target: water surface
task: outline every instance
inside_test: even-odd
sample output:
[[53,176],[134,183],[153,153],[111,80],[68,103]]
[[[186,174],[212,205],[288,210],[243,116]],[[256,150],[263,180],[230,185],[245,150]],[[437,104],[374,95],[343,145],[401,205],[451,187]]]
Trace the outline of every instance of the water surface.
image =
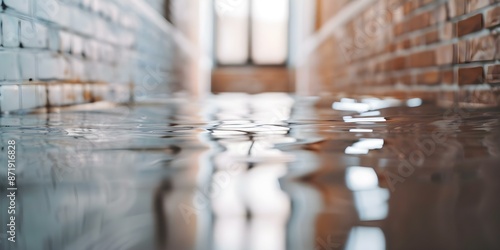
[[[7,140],[15,139],[17,144],[17,240],[15,244],[6,241],[5,228],[1,232],[1,249],[117,249],[185,249],[244,250],[419,249],[500,249],[500,110],[496,108],[444,108],[416,99],[368,98],[340,99],[331,107],[316,107],[314,99],[292,97],[282,94],[245,95],[241,94],[226,94],[213,97],[200,103],[183,101],[141,104],[91,111],[66,111],[48,114],[11,115],[0,117],[1,135],[1,196],[6,197]],[[7,223],[7,200],[2,198],[1,210],[2,226]]]

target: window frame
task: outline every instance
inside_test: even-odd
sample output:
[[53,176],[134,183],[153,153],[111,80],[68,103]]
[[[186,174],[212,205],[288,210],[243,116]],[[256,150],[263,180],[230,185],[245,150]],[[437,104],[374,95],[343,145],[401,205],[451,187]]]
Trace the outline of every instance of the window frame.
[[286,46],[286,56],[285,60],[281,63],[271,64],[257,64],[253,61],[252,56],[252,48],[253,44],[252,37],[253,26],[252,21],[253,21],[252,4],[253,0],[248,0],[249,7],[248,24],[248,48],[247,46],[248,54],[247,59],[245,63],[222,63],[217,59],[218,37],[219,28],[218,21],[218,15],[216,9],[216,0],[213,1],[213,8],[212,8],[214,20],[213,21],[214,26],[213,33],[214,33],[213,40],[213,45],[214,57],[213,59],[215,67],[219,68],[222,67],[285,67],[289,64],[290,56],[290,50],[291,42],[290,44],[291,31],[290,33],[291,18],[292,0],[288,0],[289,2],[287,12],[288,10],[288,17],[286,21],[286,29],[287,33]]

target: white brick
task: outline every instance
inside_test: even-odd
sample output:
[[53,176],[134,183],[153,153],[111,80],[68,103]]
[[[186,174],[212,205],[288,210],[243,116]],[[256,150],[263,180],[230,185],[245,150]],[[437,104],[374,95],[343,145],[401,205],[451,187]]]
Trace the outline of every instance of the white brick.
[[86,73],[90,82],[96,82],[98,78],[97,73],[98,67],[99,69],[98,64],[97,62],[89,61],[85,61],[84,63],[86,64],[85,69],[86,69]]
[[106,3],[105,1],[94,0],[89,1],[92,2],[91,5],[91,7],[92,11],[99,15],[102,15],[106,6],[105,7]]
[[109,64],[103,63],[99,63],[98,66],[97,76],[97,80],[100,82],[109,82],[113,80],[114,79],[114,75],[113,66],[112,68]]
[[58,1],[54,0],[36,0],[36,15],[37,17],[48,21],[57,22],[58,20],[58,16],[62,13],[61,9],[61,5]]
[[84,47],[83,46],[85,57],[88,58],[90,60],[98,60],[99,57],[98,52],[97,42],[96,42],[92,40],[86,40],[83,45]]
[[20,109],[19,87],[15,85],[3,85],[1,86],[0,87],[0,108],[1,112],[8,112],[18,110]]
[[95,30],[99,28],[97,26],[96,28],[94,24],[96,19],[101,19],[96,16],[93,16],[89,13],[81,9],[77,8],[71,8],[71,25],[74,30],[80,33],[91,36],[95,37],[99,33]]
[[25,86],[21,86],[21,93],[22,97],[21,106],[22,109],[29,109],[36,108],[38,103],[37,98],[37,86],[33,85],[23,85]]
[[62,84],[62,91],[63,95],[62,102],[63,105],[69,105],[76,104],[76,99],[74,85],[72,84]]
[[21,44],[26,48],[48,48],[48,29],[44,26],[40,24],[36,23],[32,23],[21,19]]
[[4,4],[8,7],[13,9],[24,14],[30,14],[30,0],[3,0]]
[[20,80],[19,64],[18,62],[17,53],[12,52],[8,51],[0,51],[0,81],[5,80]]
[[110,18],[112,22],[118,22],[119,20],[120,10],[117,5],[113,4],[115,3],[110,3],[108,11],[109,18]]
[[93,73],[96,77],[96,81],[101,82],[105,82],[105,78],[108,71],[107,66],[105,63],[98,63],[94,64],[96,65],[95,71]]
[[108,33],[105,40],[108,43],[114,45],[112,46],[118,45],[120,44],[119,37],[119,26],[113,23],[109,23],[108,26]]
[[100,49],[100,60],[104,62],[114,62],[116,61],[116,57],[115,50],[113,47],[113,46],[106,44],[101,44]]
[[131,23],[133,23],[132,18],[126,15],[123,15],[119,16],[119,24],[125,28],[132,29],[133,24]]
[[98,40],[105,41],[107,36],[109,35],[107,24],[107,23],[104,19],[100,18],[96,18],[94,22],[95,22],[96,27],[95,28],[95,32],[94,37],[98,39]]
[[50,50],[53,51],[61,51],[61,46],[59,30],[57,29],[49,29],[48,34],[48,45]]
[[82,38],[78,35],[72,35],[71,38],[71,50],[73,55],[76,55],[81,56],[83,52],[83,45]]
[[81,5],[86,8],[93,10],[92,8],[95,7],[92,5],[96,4],[99,4],[99,0],[80,0]]
[[72,70],[72,78],[73,80],[83,82],[88,81],[88,79],[86,76],[86,72],[85,65],[81,59],[75,58],[71,58],[70,61],[71,66]]
[[131,74],[132,68],[129,62],[125,61],[122,61],[117,67],[118,72],[116,80],[113,82],[125,84],[132,82]]
[[2,14],[0,14],[0,16],[2,20],[2,45],[5,47],[19,47],[19,19],[14,17]]
[[64,31],[60,31],[59,34],[60,47],[60,51],[66,53],[70,53],[71,51],[71,34]]
[[57,54],[46,53],[42,53],[37,55],[37,74],[39,79],[44,80],[60,80],[67,79],[67,76],[71,73],[68,64],[65,59],[61,56]]
[[63,104],[63,95],[62,86],[59,84],[49,84],[48,86],[47,84],[48,96],[48,101],[50,106],[62,106]]
[[111,17],[113,14],[113,4],[109,1],[100,1],[100,4],[98,12],[100,14],[104,17],[107,18],[111,18]]
[[24,80],[33,80],[37,79],[36,76],[36,58],[34,54],[30,52],[20,52],[19,54],[19,58],[21,74],[21,78]]
[[121,38],[120,40],[122,45],[128,48],[131,48],[134,44],[136,40],[136,38],[133,33],[127,30],[123,30],[123,31],[121,34]]

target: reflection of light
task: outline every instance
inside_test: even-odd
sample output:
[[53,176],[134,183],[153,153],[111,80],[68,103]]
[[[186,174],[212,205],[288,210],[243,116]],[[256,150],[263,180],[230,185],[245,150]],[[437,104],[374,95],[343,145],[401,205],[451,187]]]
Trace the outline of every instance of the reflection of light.
[[268,166],[253,169],[247,174],[245,198],[252,212],[256,215],[285,214],[289,212],[289,197],[281,190],[278,179],[286,174],[287,170],[286,166],[276,165],[270,165]]
[[365,122],[384,122],[387,120],[383,117],[378,117],[360,118],[352,118],[344,117],[344,122],[348,123]]
[[379,228],[371,227],[355,227],[350,231],[348,239],[346,245],[346,250],[368,250],[366,249],[375,250],[382,250],[386,249],[385,238],[383,231]]
[[365,112],[370,110],[370,106],[368,104],[360,103],[349,103],[339,102],[335,102],[333,105],[333,109],[341,111],[355,111],[360,113]]
[[246,227],[246,222],[245,217],[219,216],[214,224],[214,242],[218,249],[240,249],[244,248],[245,243]]
[[265,0],[253,0],[252,5],[252,10],[253,18],[258,21],[283,22],[287,20],[288,16],[288,7],[289,3],[288,0],[275,0],[271,1]]
[[369,104],[371,110],[375,110],[387,108],[391,107],[395,107],[401,105],[401,101],[398,100],[393,98],[387,98],[382,100],[377,98],[365,98],[367,99],[363,99],[362,102],[363,103]]
[[387,201],[389,197],[389,192],[387,189],[378,188],[370,190],[365,190],[353,192],[356,208],[358,212],[359,217],[361,221],[367,221],[382,220],[386,218],[388,213],[388,206]]
[[380,111],[372,111],[370,112],[366,112],[359,115],[362,116],[366,116],[364,117],[369,116],[380,116],[381,112],[380,114]]
[[368,154],[369,152],[369,150],[368,149],[358,148],[352,147],[350,146],[345,149],[345,154],[357,155],[358,154]]
[[220,17],[232,17],[243,18],[247,16],[249,7],[248,0],[227,1],[225,0],[216,0],[215,5],[217,10]]
[[355,191],[369,189],[378,188],[378,178],[373,168],[365,167],[349,167],[346,171],[346,183],[349,189]]
[[245,135],[245,133],[240,131],[228,130],[216,130],[212,132],[212,135],[215,137],[230,137],[240,135]]
[[252,0],[252,26],[251,33],[252,47],[251,51],[252,60],[258,63],[274,64],[284,62],[287,57],[287,46],[289,11],[289,0],[275,0],[271,1],[267,0]]
[[346,148],[345,153],[348,154],[368,154],[369,150],[379,149],[383,148],[384,143],[384,139],[361,139],[361,140]]
[[386,108],[400,106],[402,101],[392,98],[381,99],[375,98],[364,98],[359,102],[354,101],[356,100],[343,98],[340,102],[333,103],[332,108],[336,110],[345,111],[355,111],[361,113],[366,112],[372,110],[377,110]]
[[384,144],[384,140],[382,139],[361,139],[361,140],[353,144],[353,147],[360,148],[364,148],[372,150],[373,149],[380,149],[382,148]]
[[355,133],[370,133],[374,131],[371,129],[350,129],[350,132]]
[[288,170],[286,165],[271,165],[261,166],[253,169],[247,173],[245,181],[245,188],[244,199],[252,215],[252,219],[250,223],[247,238],[249,242],[249,249],[286,249],[285,243],[286,241],[286,227],[290,214],[290,199],[286,193],[282,190],[279,184],[278,179],[284,176]]
[[412,99],[408,99],[406,103],[408,107],[417,107],[422,105],[422,99],[418,98],[414,98]]

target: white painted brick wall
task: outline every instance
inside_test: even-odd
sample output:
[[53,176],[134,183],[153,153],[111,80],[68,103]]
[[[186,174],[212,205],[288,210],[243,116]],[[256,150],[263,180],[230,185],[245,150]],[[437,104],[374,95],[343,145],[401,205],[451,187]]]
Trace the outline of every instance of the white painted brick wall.
[[87,72],[85,66],[85,64],[82,59],[75,58],[74,57],[70,59],[70,63],[72,75],[72,79],[75,81],[80,82],[86,82],[89,80],[87,76]]
[[82,37],[78,35],[74,34],[70,36],[71,44],[71,50],[72,54],[78,56],[82,56],[83,50],[83,44]]
[[[129,102],[132,98],[132,83],[141,88],[148,73],[147,67],[161,69],[162,79],[168,79],[166,70],[172,62],[169,53],[175,50],[180,51],[176,45],[168,47],[172,40],[172,35],[159,28],[149,18],[136,9],[129,1],[147,1],[145,0],[0,0],[7,10],[0,9],[0,92],[0,112],[7,112],[38,107],[71,105],[94,101],[106,100],[121,103]],[[151,6],[157,7],[162,5],[163,0],[147,0]],[[156,90],[148,90],[153,95]]]
[[3,85],[1,86],[0,87],[0,108],[1,112],[9,112],[19,110],[21,106],[20,107],[20,102],[19,87],[15,85]]
[[37,92],[37,86],[35,85],[22,85],[21,88],[21,97],[22,99],[21,104],[21,108],[24,109],[32,109],[38,107]]

